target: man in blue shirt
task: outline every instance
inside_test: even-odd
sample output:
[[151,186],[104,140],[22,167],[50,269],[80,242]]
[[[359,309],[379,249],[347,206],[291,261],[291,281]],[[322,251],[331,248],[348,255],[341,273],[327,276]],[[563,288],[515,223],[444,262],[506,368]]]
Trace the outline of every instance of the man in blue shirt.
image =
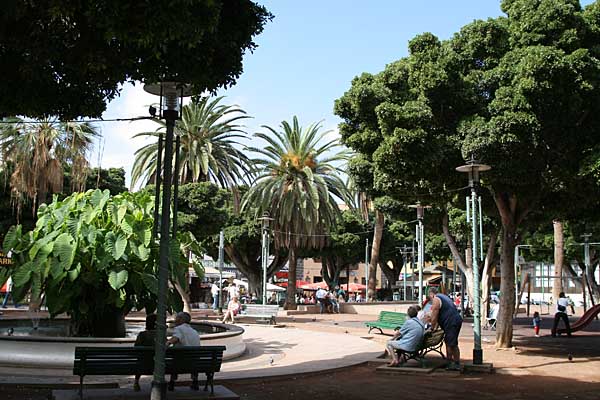
[[449,363],[447,369],[452,370],[460,370],[460,352],[458,344],[458,338],[462,324],[462,319],[451,299],[444,294],[439,293],[436,287],[429,287],[428,297],[431,302],[431,320],[432,330],[436,329],[438,325],[445,333],[444,339],[446,346],[447,356]]
[[387,342],[386,347],[388,352],[392,358],[392,362],[388,365],[392,367],[399,365],[399,358],[397,352],[398,350],[402,352],[414,352],[422,341],[425,330],[425,326],[417,317],[418,312],[416,306],[410,306],[407,311],[409,318],[402,326],[399,332],[397,332],[393,338]]

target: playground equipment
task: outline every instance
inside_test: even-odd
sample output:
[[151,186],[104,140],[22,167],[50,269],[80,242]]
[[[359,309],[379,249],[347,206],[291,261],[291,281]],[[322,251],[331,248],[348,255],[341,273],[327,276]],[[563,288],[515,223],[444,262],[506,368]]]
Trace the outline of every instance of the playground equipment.
[[[600,313],[600,304],[599,304],[592,307],[585,312],[580,319],[570,326],[571,332],[575,332],[585,328],[589,324],[593,321],[596,316]],[[562,334],[566,333],[566,328],[560,328],[562,329],[557,329],[557,333]]]

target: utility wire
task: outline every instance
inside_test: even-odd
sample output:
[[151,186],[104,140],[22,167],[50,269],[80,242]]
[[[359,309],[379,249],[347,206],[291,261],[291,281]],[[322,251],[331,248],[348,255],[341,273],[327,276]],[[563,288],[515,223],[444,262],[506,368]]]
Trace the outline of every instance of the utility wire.
[[157,120],[157,118],[149,116],[147,117],[121,118],[102,119],[76,120],[68,120],[64,121],[60,120],[50,121],[51,120],[46,121],[34,120],[31,121],[25,120],[14,121],[0,120],[0,124],[10,124],[14,125],[19,124],[36,124],[59,123],[87,123],[110,122],[122,122],[142,120]]

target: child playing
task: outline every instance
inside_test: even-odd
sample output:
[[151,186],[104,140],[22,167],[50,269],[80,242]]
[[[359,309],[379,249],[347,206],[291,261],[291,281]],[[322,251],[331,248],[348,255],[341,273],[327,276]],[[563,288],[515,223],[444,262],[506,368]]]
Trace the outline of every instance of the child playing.
[[539,333],[541,320],[539,312],[535,311],[533,315],[533,324],[535,335],[535,337],[539,337]]

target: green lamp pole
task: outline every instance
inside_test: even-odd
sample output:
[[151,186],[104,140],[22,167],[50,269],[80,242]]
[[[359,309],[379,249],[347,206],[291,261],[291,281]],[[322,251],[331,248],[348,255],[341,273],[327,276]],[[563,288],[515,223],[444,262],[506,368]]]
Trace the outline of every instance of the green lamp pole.
[[[164,159],[161,172],[157,167],[156,176],[162,175],[164,184],[162,190],[162,203],[160,221],[154,220],[155,226],[159,221],[160,235],[159,266],[158,279],[157,310],[154,369],[151,393],[151,400],[161,400],[166,399],[165,362],[166,344],[166,314],[168,290],[169,260],[169,246],[171,233],[175,236],[176,225],[173,225],[173,232],[171,232],[171,185],[178,180],[178,171],[173,171],[173,152],[174,130],[176,121],[181,118],[181,112],[183,97],[191,96],[191,89],[189,85],[173,82],[160,82],[162,83],[144,85],[144,90],[149,93],[160,96],[160,117],[166,120],[166,133],[164,143]],[[175,203],[178,198],[174,198]]]
[[479,261],[480,252],[477,250],[479,246],[478,241],[479,237],[478,220],[477,212],[478,208],[478,198],[477,191],[479,184],[479,173],[491,169],[490,165],[481,164],[472,159],[467,164],[456,168],[458,172],[468,173],[469,185],[471,189],[470,209],[471,215],[467,211],[467,219],[471,221],[472,233],[472,243],[473,281],[474,289],[473,287],[474,325],[474,337],[473,364],[483,364],[483,351],[481,345],[481,307],[480,290]]

